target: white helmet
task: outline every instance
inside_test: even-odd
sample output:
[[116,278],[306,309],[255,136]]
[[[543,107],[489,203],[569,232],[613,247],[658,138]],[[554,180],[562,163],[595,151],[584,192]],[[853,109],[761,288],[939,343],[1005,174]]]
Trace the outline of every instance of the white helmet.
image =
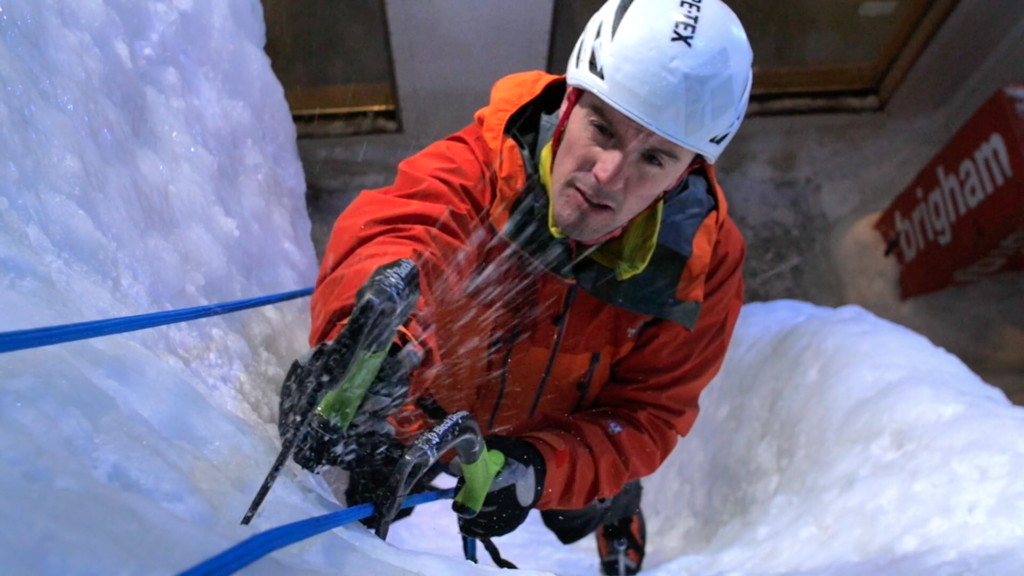
[[567,84],[592,93],[644,127],[674,143],[701,154],[710,163],[714,163],[739,128],[745,114],[752,86],[752,51],[744,29],[734,12],[720,0],[609,0],[592,17],[572,52],[567,71]]

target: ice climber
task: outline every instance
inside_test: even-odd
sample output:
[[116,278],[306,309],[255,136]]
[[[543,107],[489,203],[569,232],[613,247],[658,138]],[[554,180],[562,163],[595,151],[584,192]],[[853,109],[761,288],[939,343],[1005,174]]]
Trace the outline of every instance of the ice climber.
[[487,445],[505,454],[505,464],[476,518],[459,520],[462,534],[483,538],[507,534],[521,524],[534,507],[561,541],[568,544],[596,532],[604,574],[637,573],[644,558],[645,534],[640,479],[655,472],[697,418],[699,395],[719,369],[742,304],[744,245],[715,176],[714,164],[742,124],[752,84],[752,52],[741,22],[721,0],[610,0],[592,17],[571,54],[565,77],[532,71],[504,77],[494,85],[490,101],[465,128],[401,162],[393,185],[362,192],[338,219],[324,257],[312,302],[312,346],[336,338],[351,311],[356,292],[376,268],[405,257],[419,264],[422,296],[371,391],[380,420],[368,431],[341,434],[322,410],[304,436],[295,460],[312,471],[334,464],[349,470],[348,505],[365,501],[384,484],[401,445],[452,411],[469,410],[485,432]]

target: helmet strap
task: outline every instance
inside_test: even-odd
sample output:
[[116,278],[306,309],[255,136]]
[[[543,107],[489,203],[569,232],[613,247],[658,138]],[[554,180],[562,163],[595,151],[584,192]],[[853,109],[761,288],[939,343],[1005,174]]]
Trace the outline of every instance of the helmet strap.
[[695,170],[699,168],[704,167],[707,163],[703,156],[699,154],[697,154],[673,185],[660,196],[659,199],[665,199],[673,195],[679,188],[688,176]]
[[698,168],[705,166],[707,162],[701,154],[697,154],[674,184],[672,188],[679,186],[686,178],[692,172]]
[[568,86],[567,89],[565,110],[559,119],[552,138],[552,166],[565,131],[568,119],[576,105],[581,95],[582,91],[576,87]]

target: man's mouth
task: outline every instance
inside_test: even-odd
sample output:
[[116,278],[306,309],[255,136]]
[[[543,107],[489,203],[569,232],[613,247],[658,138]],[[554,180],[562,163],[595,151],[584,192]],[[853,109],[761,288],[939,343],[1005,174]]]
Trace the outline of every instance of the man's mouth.
[[612,208],[610,205],[596,200],[584,190],[577,186],[572,186],[577,192],[591,208],[605,210],[611,210]]

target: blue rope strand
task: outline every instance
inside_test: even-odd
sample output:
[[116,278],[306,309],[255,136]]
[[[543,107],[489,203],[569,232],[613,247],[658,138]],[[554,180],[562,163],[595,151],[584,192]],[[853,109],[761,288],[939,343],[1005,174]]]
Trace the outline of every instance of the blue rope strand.
[[[262,297],[184,309],[49,327],[0,333],[0,353],[10,352],[123,333],[215,316],[291,300],[311,295],[313,287]],[[338,527],[370,516],[375,512],[372,503],[353,507],[285,525],[257,534],[184,572],[178,576],[218,576],[232,574],[274,551]],[[438,500],[454,498],[455,489],[448,489],[409,496],[401,505],[402,509]]]
[[[364,504],[285,525],[256,534],[223,552],[179,574],[179,576],[224,576],[232,574],[261,558],[279,549],[341,526],[371,516],[374,512],[374,504]],[[401,506],[403,509],[438,500],[454,498],[455,488],[441,490],[408,496]]]
[[124,333],[224,314],[277,303],[312,295],[312,287],[299,290],[249,299],[177,310],[49,327],[0,333],[0,353],[15,351],[98,337]]

